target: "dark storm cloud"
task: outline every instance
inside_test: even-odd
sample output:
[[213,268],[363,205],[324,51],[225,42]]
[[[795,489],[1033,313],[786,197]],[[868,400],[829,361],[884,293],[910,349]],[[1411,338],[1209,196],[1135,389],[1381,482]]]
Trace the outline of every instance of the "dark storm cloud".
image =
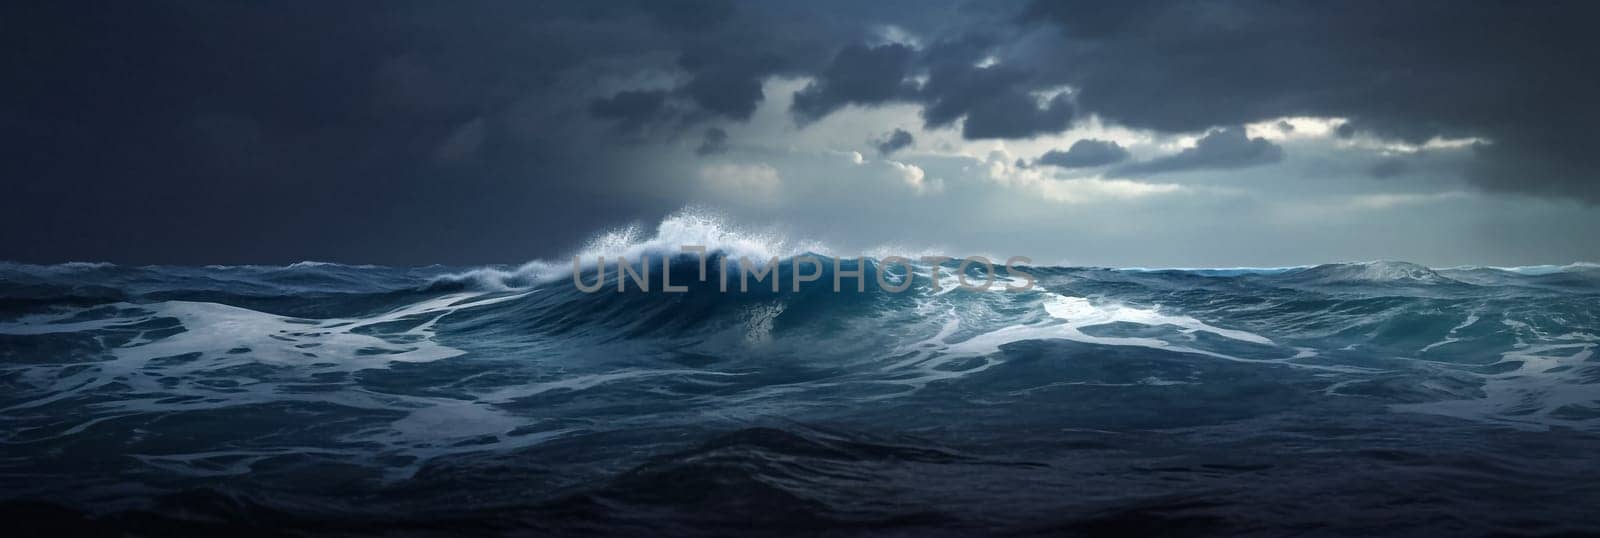
[[[0,4],[0,110],[8,158],[0,161],[0,258],[48,261],[83,258],[136,262],[262,262],[311,258],[390,263],[515,261],[558,253],[598,226],[657,216],[693,200],[659,183],[656,164],[629,151],[698,136],[707,152],[723,147],[706,127],[751,119],[773,77],[812,79],[790,110],[800,124],[855,105],[914,104],[930,129],[961,127],[964,138],[1025,138],[1060,132],[1090,114],[1111,125],[1187,134],[1286,116],[1349,117],[1339,134],[1422,142],[1434,137],[1482,137],[1466,177],[1486,189],[1600,201],[1600,151],[1594,151],[1600,52],[1589,40],[1594,3],[1104,2],[731,2],[727,1],[260,3],[153,0],[86,4],[18,2]],[[1230,129],[1191,152],[1126,166],[1144,173],[1271,163],[1283,150]],[[927,45],[885,44],[883,29],[891,25]]]
[[273,262],[310,258],[380,263],[505,262],[559,254],[599,227],[655,218],[690,201],[672,195],[638,196],[651,167],[617,157],[717,118],[745,120],[765,98],[761,87],[769,77],[819,74],[844,43],[863,43],[872,24],[906,8],[890,4],[821,9],[778,3],[626,1],[302,3],[294,4],[156,0],[138,3],[5,3],[0,11],[0,117],[6,121],[8,158],[0,162],[0,258],[45,261],[86,258],[131,262]]
[[968,112],[963,127],[962,134],[965,139],[1005,139],[1026,138],[1063,131],[1069,126],[1074,116],[1074,106],[1065,96],[1058,96],[1043,104],[1033,96],[1017,91],[1005,91],[989,97],[973,105]]
[[728,135],[726,131],[720,128],[708,128],[704,133],[702,143],[696,150],[696,154],[700,156],[707,156],[725,153],[728,149]]
[[[156,0],[138,3],[10,3],[0,8],[0,77],[8,82],[0,103],[9,158],[0,163],[0,258],[42,261],[77,259],[179,263],[283,262],[309,258],[382,263],[482,263],[553,255],[581,241],[590,229],[673,211],[683,201],[624,196],[629,178],[605,141],[585,137],[591,126],[626,129],[694,113],[744,118],[760,98],[758,80],[780,65],[808,66],[810,39],[840,40],[827,28],[787,41],[750,37],[771,34],[770,25],[724,3],[600,4],[582,2],[474,3],[283,4]],[[649,69],[686,71],[685,85],[663,91],[597,86],[596,80]],[[701,52],[719,44],[742,51],[738,60]]]
[[[923,104],[926,127],[946,127],[963,118],[962,134],[965,139],[1017,139],[1064,131],[1075,117],[1075,106],[1064,94],[1042,101],[1035,93],[1051,88],[1041,86],[1026,70],[994,65],[979,66],[995,44],[986,38],[971,37],[941,43],[916,58],[911,47],[897,43],[873,47],[854,45],[845,47],[811,84],[794,94],[792,112],[801,123],[812,122],[850,104],[870,106],[893,102],[913,102]],[[928,82],[918,89],[907,81],[912,75],[927,74]]]
[[911,133],[901,129],[897,129],[885,135],[881,140],[877,142],[876,146],[880,154],[884,156],[890,155],[900,150],[910,146],[914,143],[914,137]]
[[1084,139],[1075,142],[1067,151],[1053,150],[1047,152],[1038,159],[1039,164],[1068,168],[1094,167],[1117,163],[1128,159],[1130,155],[1128,151],[1113,141],[1106,141],[1091,139]]
[[800,121],[814,121],[848,104],[875,105],[908,95],[914,89],[905,83],[913,52],[910,47],[898,44],[891,44],[871,48],[860,45],[849,46],[840,52],[828,67],[816,76],[815,80],[794,95],[792,111]]
[[1600,90],[1600,47],[1593,46],[1591,25],[1600,9],[1594,2],[1560,1],[1535,4],[1467,1],[1461,2],[1089,2],[1035,1],[1019,19],[1057,31],[1056,38],[1027,43],[1015,55],[1043,76],[1078,88],[1078,106],[1115,123],[1167,132],[1187,132],[1295,115],[1346,117],[1353,121],[1338,134],[1348,137],[1359,132],[1416,143],[1438,136],[1450,138],[1481,137],[1494,143],[1478,149],[1479,164],[1467,177],[1491,189],[1569,196],[1600,203],[1600,156],[1588,131],[1600,121],[1600,109],[1589,96]]
[[1025,138],[1066,130],[1075,115],[1073,103],[1063,94],[1041,103],[1033,92],[1049,89],[1037,80],[1029,70],[1005,64],[984,65],[993,45],[984,37],[943,43],[931,48],[927,55],[928,79],[918,96],[925,106],[923,116],[928,127],[935,128],[946,126],[964,117],[963,137],[967,139],[1008,138]]
[[1185,149],[1176,154],[1144,161],[1126,164],[1113,169],[1110,174],[1120,176],[1135,176],[1203,169],[1231,169],[1275,163],[1283,159],[1283,149],[1267,140],[1259,138],[1248,138],[1242,126],[1211,130],[1197,141],[1194,147]]
[[619,92],[611,97],[596,99],[590,104],[590,112],[597,118],[615,121],[618,126],[626,130],[633,130],[663,117],[663,110],[668,92],[661,90],[630,90]]
[[690,52],[684,55],[678,64],[694,76],[682,90],[701,108],[730,119],[747,120],[765,96],[761,85],[765,78],[778,72],[785,62],[777,56],[768,54],[747,55],[720,50]]
[[697,32],[713,28],[734,18],[737,11],[733,0],[681,0],[665,1],[644,0],[624,4],[628,7],[639,9],[649,15],[655,22],[668,29],[685,32]]

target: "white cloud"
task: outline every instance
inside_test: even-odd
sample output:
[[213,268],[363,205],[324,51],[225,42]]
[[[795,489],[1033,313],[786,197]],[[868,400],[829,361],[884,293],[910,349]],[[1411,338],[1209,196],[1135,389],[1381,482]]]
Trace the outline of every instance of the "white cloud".
[[1432,203],[1469,198],[1472,196],[1464,191],[1447,191],[1434,193],[1386,193],[1357,195],[1349,198],[1346,204],[1347,208],[1374,210],[1388,209],[1400,206],[1406,206]]
[[1245,125],[1247,136],[1251,138],[1261,138],[1274,141],[1302,138],[1326,138],[1334,135],[1338,128],[1348,122],[1347,118],[1329,117],[1282,117]]
[[1475,137],[1449,139],[1436,136],[1419,145],[1392,141],[1379,141],[1374,145],[1382,152],[1388,154],[1414,154],[1426,150],[1458,149],[1467,148],[1479,144],[1492,144],[1491,140]]
[[[850,150],[844,150],[828,149],[821,152],[825,154],[840,156],[856,165],[861,165],[865,164],[866,160],[863,154],[858,151]],[[793,153],[798,154],[804,152],[804,149],[796,147],[791,147],[787,149]]]
[[1151,183],[1120,179],[1108,179],[1097,177],[1058,179],[1042,168],[1026,168],[1017,166],[1015,156],[1002,149],[992,152],[984,164],[984,170],[990,180],[1018,189],[1029,191],[1048,200],[1065,203],[1079,203],[1104,200],[1125,200],[1172,193],[1186,190],[1184,186],[1168,183]]
[[912,164],[889,160],[883,161],[895,170],[903,182],[910,186],[919,193],[943,191],[943,183],[939,180],[927,181],[925,171],[920,167]]
[[721,198],[759,205],[770,205],[776,202],[778,191],[783,181],[777,169],[764,163],[750,164],[739,164],[723,163],[704,165],[699,172],[702,186]]
[[[1245,125],[1248,137],[1279,141],[1297,139],[1326,139],[1335,137],[1338,129],[1349,122],[1348,118],[1332,117],[1282,117]],[[1487,139],[1476,137],[1454,138],[1434,137],[1420,144],[1415,144],[1376,137],[1366,133],[1359,133],[1355,136],[1337,141],[1337,146],[1372,150],[1384,154],[1413,154],[1426,150],[1459,149],[1493,142]]]
[[1084,178],[1080,179],[1057,180],[1039,185],[1039,190],[1046,198],[1057,201],[1073,203],[1102,199],[1116,199],[1125,200],[1179,192],[1186,189],[1180,185],[1168,183],[1150,183],[1119,179]]
[[896,25],[885,25],[877,28],[875,33],[876,40],[870,44],[873,46],[881,46],[891,44],[899,44],[911,47],[915,49],[919,49],[923,46],[920,38],[901,27]]

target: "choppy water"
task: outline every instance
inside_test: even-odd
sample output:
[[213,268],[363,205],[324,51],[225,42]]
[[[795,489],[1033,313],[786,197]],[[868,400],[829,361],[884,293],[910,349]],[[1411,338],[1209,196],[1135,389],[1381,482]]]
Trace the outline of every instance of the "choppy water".
[[530,267],[476,270],[299,264],[287,267],[0,266],[0,513],[15,524],[74,533],[217,534],[241,531],[296,534],[788,534],[1283,534],[1438,535],[1600,533],[1600,270],[1597,266],[1435,269],[1385,262],[1261,270],[1136,270],[1032,268],[1039,285],[1030,292],[933,290],[925,277],[906,293],[833,291],[826,285],[781,292],[723,293],[699,283],[687,293],[579,293],[568,280],[529,276]]

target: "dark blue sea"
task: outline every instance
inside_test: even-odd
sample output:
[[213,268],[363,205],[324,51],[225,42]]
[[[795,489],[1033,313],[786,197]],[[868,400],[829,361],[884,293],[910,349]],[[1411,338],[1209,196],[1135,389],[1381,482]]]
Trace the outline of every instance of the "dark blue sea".
[[[0,515],[12,532],[58,536],[955,535],[1556,536],[1600,532],[1600,265],[1430,268],[1401,262],[1345,263],[1274,269],[1121,269],[1031,266],[1032,290],[934,288],[929,265],[913,267],[909,291],[831,289],[831,269],[796,293],[789,285],[739,292],[696,281],[696,260],[662,253],[688,292],[580,292],[558,263],[492,268],[323,265],[205,267],[0,264]],[[712,245],[713,260],[749,245]]]

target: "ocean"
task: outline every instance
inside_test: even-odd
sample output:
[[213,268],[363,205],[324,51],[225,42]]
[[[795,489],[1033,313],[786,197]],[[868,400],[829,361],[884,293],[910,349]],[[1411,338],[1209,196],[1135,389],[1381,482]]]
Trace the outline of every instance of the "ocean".
[[[1600,534],[1600,265],[1432,268],[1401,262],[1335,263],[1284,268],[1164,269],[1028,266],[1035,283],[1026,291],[935,286],[929,264],[911,265],[909,290],[830,288],[831,270],[796,292],[785,260],[781,290],[724,291],[693,278],[699,261],[662,246],[682,241],[669,221],[654,236],[610,235],[594,248],[668,265],[688,282],[682,294],[633,289],[580,292],[562,261],[500,267],[380,267],[307,262],[284,266],[0,265],[0,515],[23,534],[88,535],[934,535],[1553,535]],[[748,252],[779,255],[762,237],[694,237],[717,260]],[[867,262],[864,274],[909,275]]]

